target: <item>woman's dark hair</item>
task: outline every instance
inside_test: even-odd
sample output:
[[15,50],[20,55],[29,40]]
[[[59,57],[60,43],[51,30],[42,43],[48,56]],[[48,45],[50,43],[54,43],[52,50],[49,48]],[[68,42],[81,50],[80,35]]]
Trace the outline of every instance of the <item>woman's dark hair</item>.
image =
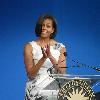
[[50,37],[51,39],[55,38],[55,37],[57,33],[57,25],[56,20],[52,17],[54,16],[46,15],[48,14],[41,16],[40,16],[36,24],[35,29],[36,36],[40,37],[42,29],[42,25],[44,21],[44,20],[48,19],[52,20],[54,31],[51,35]]

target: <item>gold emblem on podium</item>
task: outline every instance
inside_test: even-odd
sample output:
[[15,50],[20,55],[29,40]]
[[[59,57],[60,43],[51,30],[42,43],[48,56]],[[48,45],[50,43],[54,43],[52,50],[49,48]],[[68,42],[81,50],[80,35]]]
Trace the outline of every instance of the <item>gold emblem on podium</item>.
[[57,100],[96,100],[95,97],[94,93],[92,89],[88,83],[82,80],[81,80],[75,79],[77,80],[72,80],[67,82],[67,83],[62,86],[58,93]]

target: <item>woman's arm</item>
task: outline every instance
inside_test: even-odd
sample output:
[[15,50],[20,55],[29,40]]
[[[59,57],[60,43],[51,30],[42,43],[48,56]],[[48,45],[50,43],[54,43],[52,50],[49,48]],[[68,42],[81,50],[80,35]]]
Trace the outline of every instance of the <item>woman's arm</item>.
[[36,65],[35,66],[34,59],[32,53],[32,46],[29,44],[27,44],[24,49],[24,63],[25,65],[28,78],[31,79],[35,77],[39,70],[41,68],[44,63],[46,59],[44,56],[40,59]]
[[62,74],[65,74],[66,72],[66,68],[61,68],[62,67],[66,67],[66,49],[63,47],[60,52],[61,52],[58,63],[58,67],[60,67],[59,69]]
[[66,52],[66,49],[63,47],[60,51],[60,56],[58,62],[56,60],[51,54],[49,57],[49,58],[52,63],[54,67],[58,72],[58,73],[65,74],[66,72],[66,68],[59,68],[62,67],[66,67],[66,54],[65,56]]

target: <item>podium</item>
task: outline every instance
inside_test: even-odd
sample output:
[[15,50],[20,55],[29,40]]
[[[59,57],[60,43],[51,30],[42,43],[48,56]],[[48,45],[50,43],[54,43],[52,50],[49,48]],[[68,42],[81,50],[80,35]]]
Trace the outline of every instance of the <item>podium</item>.
[[94,91],[93,90],[94,84],[98,83],[97,84],[98,86],[100,79],[100,75],[76,75],[60,74],[50,74],[50,77],[54,79],[53,81],[42,90],[41,91],[41,95],[42,93],[44,97],[45,98],[41,100],[96,100]]

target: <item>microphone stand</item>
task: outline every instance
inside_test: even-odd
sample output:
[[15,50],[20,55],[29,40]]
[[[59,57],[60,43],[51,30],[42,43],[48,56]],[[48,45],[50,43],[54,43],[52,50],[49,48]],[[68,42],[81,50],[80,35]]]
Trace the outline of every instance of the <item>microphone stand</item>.
[[74,62],[80,65],[80,66],[84,66],[92,69],[96,71],[100,72],[100,68],[94,67],[96,66],[91,66],[81,63],[77,62],[79,61],[71,60]]
[[100,72],[100,68],[94,67],[96,66],[91,66],[81,63],[77,62],[79,61],[71,60],[74,62],[79,65],[74,66],[76,65],[74,65],[69,67],[59,67],[62,68],[68,68],[79,67],[84,66],[92,69],[96,71]]

